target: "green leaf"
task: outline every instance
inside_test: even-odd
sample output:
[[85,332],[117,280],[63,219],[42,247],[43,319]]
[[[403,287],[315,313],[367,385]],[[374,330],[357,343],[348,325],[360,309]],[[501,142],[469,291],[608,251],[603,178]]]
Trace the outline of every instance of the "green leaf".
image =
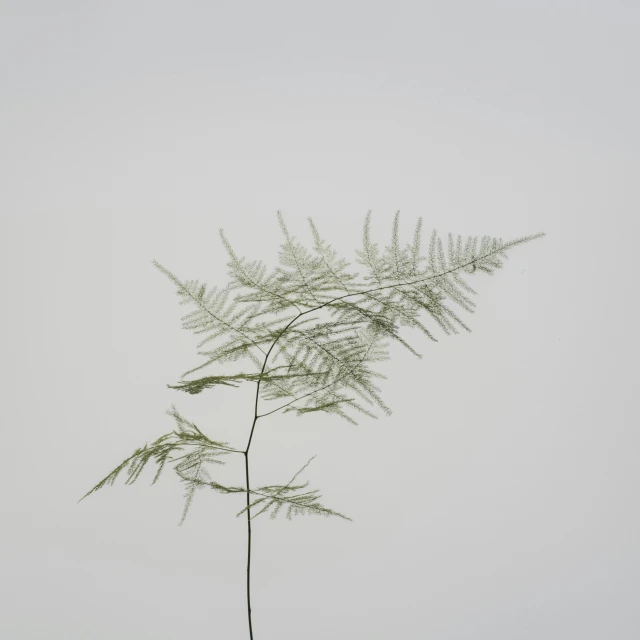
[[128,477],[124,484],[130,485],[137,481],[149,462],[153,461],[158,465],[151,485],[156,484],[167,462],[176,462],[174,469],[179,478],[187,484],[186,501],[180,525],[184,521],[196,490],[199,486],[206,484],[220,491],[233,492],[233,488],[227,488],[212,481],[206,468],[205,464],[224,464],[219,458],[230,453],[243,453],[227,447],[227,442],[218,442],[210,439],[193,423],[183,418],[173,404],[171,409],[166,412],[177,421],[177,429],[161,436],[151,444],[137,449],[111,472],[82,497],[80,501],[108,485],[112,486],[119,475],[126,469]]
[[293,481],[315,457],[314,455],[293,477],[286,485],[274,485],[261,487],[255,490],[251,490],[250,494],[260,496],[239,512],[238,516],[254,507],[265,503],[261,510],[250,518],[253,519],[259,515],[273,509],[270,515],[270,519],[275,519],[281,509],[286,506],[286,517],[290,520],[293,515],[311,515],[336,516],[348,520],[352,520],[344,515],[323,506],[318,501],[322,496],[315,490],[304,493],[294,493],[307,487],[308,483],[301,485],[292,485]]

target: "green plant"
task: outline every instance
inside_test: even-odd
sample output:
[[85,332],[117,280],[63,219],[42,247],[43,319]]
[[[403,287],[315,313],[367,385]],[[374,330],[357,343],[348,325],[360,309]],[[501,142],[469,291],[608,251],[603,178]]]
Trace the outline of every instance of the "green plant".
[[[247,514],[247,604],[249,636],[253,640],[250,591],[252,519],[270,510],[272,519],[285,507],[286,515],[313,514],[349,518],[320,504],[318,490],[305,491],[307,484],[292,484],[313,457],[286,484],[250,488],[249,452],[257,421],[273,413],[294,411],[299,415],[318,411],[337,415],[357,425],[346,410],[355,410],[372,418],[378,417],[361,403],[377,406],[388,415],[392,413],[379,396],[374,378],[385,378],[369,366],[388,359],[389,340],[396,340],[420,359],[420,355],[397,333],[400,325],[417,328],[433,341],[437,340],[418,317],[424,311],[447,333],[458,333],[457,326],[472,331],[444,302],[449,299],[471,313],[475,305],[467,295],[476,293],[461,276],[481,272],[491,275],[501,267],[506,250],[545,235],[541,233],[504,243],[498,239],[448,235],[447,255],[436,231],[432,233],[427,257],[420,256],[422,219],[417,222],[412,243],[401,248],[399,236],[399,212],[394,217],[391,244],[381,253],[370,237],[370,211],[365,218],[362,249],[357,252],[357,262],[368,270],[363,280],[346,269],[350,266],[323,240],[309,217],[313,246],[311,252],[291,236],[279,211],[277,216],[285,239],[280,250],[280,265],[269,273],[262,262],[238,258],[220,229],[221,238],[229,256],[230,283],[223,289],[209,288],[197,281],[181,281],[156,261],[152,263],[176,284],[180,303],[196,307],[182,318],[184,328],[205,337],[197,348],[217,340],[217,346],[199,352],[207,361],[185,373],[179,383],[167,387],[195,395],[218,385],[236,386],[243,381],[256,383],[254,416],[246,448],[236,449],[209,438],[194,424],[181,416],[174,405],[168,413],[176,420],[176,429],[137,450],[80,499],[114,482],[125,468],[129,485],[136,481],[151,459],[158,465],[152,484],[157,481],[167,462],[175,463],[174,470],[187,487],[181,525],[184,521],[197,488],[208,487],[220,493],[246,493],[246,506],[236,515]],[[225,486],[213,480],[206,465],[222,463],[221,457],[232,454],[244,455],[246,487]],[[248,357],[255,370],[184,380],[186,376],[213,364],[232,362]],[[259,415],[259,401],[283,401],[279,407]]]

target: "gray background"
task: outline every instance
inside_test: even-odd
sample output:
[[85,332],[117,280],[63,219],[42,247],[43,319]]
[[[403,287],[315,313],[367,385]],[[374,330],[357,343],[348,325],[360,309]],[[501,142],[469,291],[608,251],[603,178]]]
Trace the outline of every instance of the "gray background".
[[[150,489],[151,472],[132,488],[119,483],[77,505],[78,498],[137,447],[171,429],[170,403],[213,436],[244,448],[251,423],[253,385],[190,396],[165,388],[199,362],[196,336],[180,329],[181,308],[171,283],[150,264],[154,258],[182,278],[226,285],[226,257],[217,233],[222,226],[237,253],[275,265],[281,236],[274,211],[281,209],[294,235],[309,241],[308,215],[341,255],[354,259],[367,209],[372,209],[374,240],[388,244],[394,212],[400,208],[403,239],[410,242],[416,218],[423,215],[425,247],[431,230],[513,238],[545,230],[549,236],[515,249],[498,275],[469,279],[479,292],[475,315],[460,312],[474,332],[448,337],[433,324],[438,344],[406,329],[403,334],[425,357],[420,361],[398,346],[383,366],[382,396],[395,414],[353,426],[335,417],[274,415],[259,422],[252,446],[253,482],[284,482],[315,453],[304,477],[323,492],[324,504],[352,517],[355,522],[311,517],[254,520],[253,600],[255,639],[426,638],[449,640],[631,640],[640,637],[638,484],[637,319],[635,291],[640,125],[639,4],[631,2],[165,2],[20,2],[0,2],[1,199],[3,452],[0,476],[3,498],[0,638],[17,639],[111,640],[200,638],[246,639],[245,581],[246,523],[235,517],[243,497],[199,494],[183,527],[178,528],[183,488],[171,471]],[[241,483],[242,459],[230,459],[219,478]]]

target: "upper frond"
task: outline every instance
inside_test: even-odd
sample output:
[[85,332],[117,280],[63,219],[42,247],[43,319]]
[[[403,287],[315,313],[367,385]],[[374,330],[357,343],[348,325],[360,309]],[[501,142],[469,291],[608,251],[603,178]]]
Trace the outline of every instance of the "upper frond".
[[[373,370],[375,364],[387,359],[390,341],[396,341],[418,357],[422,356],[399,334],[402,326],[418,329],[431,341],[437,341],[427,322],[433,320],[446,334],[471,330],[448,303],[453,303],[471,314],[475,311],[474,290],[465,279],[480,272],[491,275],[500,267],[508,249],[546,234],[535,234],[508,242],[486,236],[479,238],[448,235],[446,246],[433,230],[426,255],[421,255],[422,218],[418,219],[411,242],[402,243],[399,211],[393,218],[390,243],[382,251],[372,239],[370,210],[365,217],[361,249],[356,252],[356,262],[366,268],[363,278],[347,270],[349,266],[320,235],[312,219],[308,217],[313,243],[310,251],[291,234],[280,211],[277,215],[284,239],[279,252],[280,265],[269,274],[263,263],[237,257],[221,230],[220,235],[228,253],[231,282],[225,290],[208,290],[196,281],[183,283],[158,265],[178,285],[181,298],[196,305],[196,311],[185,317],[185,327],[208,335],[201,344],[220,338],[215,347],[199,353],[207,358],[205,363],[188,371],[185,376],[209,365],[250,357],[256,372],[208,376],[179,383],[170,387],[193,394],[217,385],[235,386],[242,381],[258,382],[262,399],[285,401],[275,411],[295,411],[299,414],[320,411],[336,414],[351,422],[356,422],[345,411],[351,409],[373,416],[363,405],[376,405],[388,413],[373,379],[383,376]],[[231,302],[228,295],[237,289],[246,290]],[[271,367],[265,370],[268,353]],[[321,317],[320,312],[330,315],[329,320]],[[267,319],[269,312],[279,317]]]
[[245,258],[238,258],[224,234],[220,228],[220,236],[230,258],[228,265],[231,279],[230,288],[235,289],[244,288],[250,292],[236,298],[238,302],[253,302],[266,303],[262,311],[276,313],[289,308],[298,308],[296,302],[289,297],[287,291],[280,288],[277,273],[267,274],[266,266],[260,261],[247,262]]
[[284,236],[284,241],[280,248],[279,257],[280,265],[276,270],[279,286],[288,296],[296,299],[298,307],[312,308],[330,300],[340,278],[348,280],[349,276],[337,265],[331,253],[330,249],[323,244],[313,225],[315,248],[316,257],[293,236],[289,232],[282,215],[278,210],[277,214],[280,226]]
[[[417,328],[431,340],[437,341],[420,316],[424,313],[447,333],[458,333],[458,327],[472,331],[447,304],[448,299],[472,314],[476,303],[467,295],[476,293],[461,276],[481,271],[490,274],[501,266],[500,257],[505,257],[506,249],[545,235],[539,234],[508,242],[488,237],[466,239],[449,237],[447,256],[436,231],[432,232],[428,255],[420,256],[422,219],[418,220],[411,242],[403,246],[400,239],[399,211],[394,217],[390,244],[381,252],[371,238],[371,212],[367,212],[364,225],[362,247],[357,253],[357,262],[368,269],[363,282],[357,282],[354,275],[346,276],[346,261],[338,264],[334,253],[330,253],[310,220],[317,255],[324,258],[323,267],[334,292],[329,300],[318,297],[316,305],[301,313],[301,321],[307,322],[309,314],[317,319],[313,326],[302,327],[294,321],[283,336],[279,336],[273,358],[284,362],[289,373],[299,373],[297,380],[283,380],[275,389],[265,382],[261,390],[265,400],[287,399],[280,409],[301,414],[316,411],[333,412],[353,422],[344,412],[344,408],[351,407],[363,412],[355,397],[383,406],[372,378],[375,374],[368,365],[388,358],[385,339],[397,341],[416,355],[421,356],[399,335],[398,328],[402,325]],[[279,216],[289,249],[289,265],[310,264],[308,256],[296,244]],[[320,320],[315,313],[324,309],[333,317],[330,321]]]
[[256,317],[258,306],[248,306],[238,311],[237,307],[239,300],[235,299],[228,304],[231,287],[220,290],[216,287],[209,289],[203,284],[196,280],[182,282],[172,273],[157,262],[153,261],[154,265],[174,282],[177,287],[177,293],[180,299],[180,304],[191,304],[196,307],[194,311],[183,316],[183,328],[190,330],[197,334],[207,333],[208,337],[197,346],[200,346],[217,337],[230,334],[234,339],[256,347],[262,350],[252,337],[251,330],[248,326],[249,321]]

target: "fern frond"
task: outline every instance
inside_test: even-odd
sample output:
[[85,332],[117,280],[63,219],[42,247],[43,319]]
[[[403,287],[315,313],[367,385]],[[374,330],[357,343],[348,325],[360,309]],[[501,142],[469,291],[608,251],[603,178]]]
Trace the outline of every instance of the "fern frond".
[[[177,421],[177,429],[161,436],[150,445],[145,444],[126,459],[82,497],[80,501],[108,485],[112,486],[119,475],[126,469],[127,474],[126,485],[131,485],[139,478],[147,464],[153,460],[158,466],[151,485],[156,484],[167,462],[178,462],[174,468],[179,477],[188,484],[185,506],[180,524],[183,522],[192,501],[195,490],[205,480],[210,483],[210,478],[204,464],[224,464],[218,457],[232,453],[242,453],[237,450],[228,448],[226,442],[218,442],[210,439],[193,423],[183,418],[174,405],[166,412]],[[176,457],[177,454],[183,452],[185,447],[194,447],[184,455]]]
[[362,250],[356,250],[356,254],[357,258],[356,262],[367,267],[370,274],[365,276],[365,281],[371,281],[382,284],[384,263],[382,259],[379,255],[378,245],[371,242],[370,233],[371,211],[368,211],[365,218],[363,233]]
[[196,309],[182,318],[184,328],[198,334],[207,333],[211,334],[199,346],[210,340],[212,335],[232,334],[262,351],[261,347],[255,341],[246,328],[249,316],[255,316],[256,306],[248,306],[238,314],[234,314],[238,303],[238,299],[227,305],[228,298],[232,288],[229,286],[223,290],[213,287],[208,291],[205,285],[196,280],[181,282],[174,274],[154,260],[153,264],[176,284],[180,304],[194,304]]
[[273,508],[269,518],[274,519],[283,507],[287,508],[286,518],[290,520],[293,515],[321,515],[328,517],[333,515],[348,520],[352,520],[344,515],[323,506],[319,502],[321,495],[318,490],[302,493],[294,493],[308,486],[308,482],[302,485],[292,485],[293,481],[309,464],[315,457],[314,455],[293,477],[286,485],[279,485],[265,486],[249,492],[260,497],[238,512],[237,517],[249,510],[264,503],[262,510],[250,517],[253,519]]
[[326,281],[338,289],[350,293],[352,285],[357,278],[357,274],[349,273],[345,270],[350,264],[344,259],[339,259],[335,251],[321,237],[312,219],[309,216],[308,220],[312,233],[314,241],[314,251],[320,258],[322,262],[322,268],[325,272]]
[[[459,235],[456,243],[450,233],[448,239],[448,258],[435,229],[432,234],[427,257],[420,256],[422,218],[418,220],[411,243],[402,248],[400,240],[399,212],[394,216],[391,241],[382,254],[371,238],[371,214],[369,210],[364,223],[362,249],[356,252],[358,262],[368,269],[363,282],[355,283],[355,277],[345,272],[346,262],[337,263],[335,253],[330,253],[310,218],[315,254],[323,259],[321,264],[313,263],[314,268],[324,271],[327,280],[335,289],[332,299],[326,300],[316,294],[317,305],[300,313],[301,318],[325,309],[333,318],[329,321],[317,321],[313,327],[302,327],[294,321],[283,336],[278,336],[274,360],[283,359],[291,372],[303,373],[310,377],[282,382],[276,390],[266,383],[261,387],[264,400],[294,398],[280,407],[286,412],[296,410],[300,414],[315,411],[339,412],[355,400],[338,391],[341,387],[356,393],[367,402],[381,403],[368,363],[384,360],[388,357],[366,347],[368,331],[374,330],[378,342],[382,336],[398,342],[417,356],[422,357],[398,333],[398,326],[416,327],[432,341],[438,341],[419,317],[424,312],[440,326],[446,334],[458,333],[458,327],[471,331],[467,324],[444,302],[449,299],[470,313],[474,313],[475,303],[467,296],[476,292],[462,279],[462,273],[481,271],[491,273],[502,265],[497,256],[503,256],[506,249],[544,235],[538,234],[507,243],[485,236],[478,244],[478,238],[468,238],[463,249],[463,240]],[[300,282],[309,275],[300,265],[311,265],[308,255],[288,232],[280,214],[277,215],[286,238],[287,262],[298,270],[297,277]],[[300,285],[310,287],[308,279]]]
[[[422,217],[416,224],[412,242],[402,246],[400,235],[400,211],[394,215],[390,244],[381,252],[371,237],[371,214],[370,210],[365,217],[361,249],[356,252],[357,262],[367,268],[363,281],[347,271],[348,263],[337,255],[320,235],[312,219],[308,218],[313,240],[312,254],[289,231],[280,211],[276,214],[285,239],[280,248],[280,264],[270,275],[262,262],[238,258],[220,229],[220,235],[229,255],[231,282],[225,290],[208,290],[196,281],[183,284],[167,272],[179,286],[182,297],[197,303],[198,309],[185,319],[185,327],[208,334],[202,344],[217,338],[225,338],[216,348],[198,352],[207,358],[205,362],[185,373],[183,377],[214,363],[223,363],[249,356],[257,372],[231,375],[213,375],[168,386],[194,395],[216,385],[236,386],[241,381],[258,381],[263,400],[287,399],[282,410],[304,413],[322,411],[339,414],[347,420],[344,408],[362,409],[353,395],[368,403],[384,407],[372,378],[376,375],[369,365],[388,359],[387,340],[394,340],[418,357],[423,357],[398,333],[401,326],[418,329],[432,341],[438,341],[421,316],[425,313],[447,334],[458,333],[458,328],[472,330],[448,305],[449,300],[472,314],[476,305],[469,295],[476,293],[462,277],[478,271],[491,274],[502,265],[500,259],[508,248],[545,235],[537,234],[506,243],[488,236],[464,238],[448,234],[447,253],[436,229],[432,231],[427,256],[420,256]],[[283,366],[278,375],[259,373],[267,363],[256,355],[268,353],[274,366]],[[249,293],[228,301],[229,292],[241,288],[249,289]],[[297,311],[295,316],[265,319],[266,314]],[[318,313],[323,309],[330,315],[330,320],[319,320]]]
[[[283,394],[266,386],[263,396],[267,401],[287,396],[294,398],[280,407],[263,415],[282,409],[286,412],[297,411],[298,415],[315,411],[323,411],[336,414],[352,423],[358,424],[342,410],[339,405],[353,406],[357,410],[365,412],[353,399],[339,392],[342,387],[348,389],[370,404],[377,404],[387,414],[392,413],[377,394],[379,390],[373,382],[371,378],[384,376],[372,370],[367,364],[388,359],[388,343],[381,340],[380,329],[371,327],[366,330],[343,336],[319,333],[303,336],[294,333],[288,337],[299,344],[297,354],[290,355],[283,346],[280,353],[288,356],[288,368],[295,372],[301,371],[318,374],[314,377],[289,380],[286,389],[287,393]],[[290,406],[302,402],[296,406]]]
[[238,258],[227,239],[222,229],[219,230],[220,236],[230,258],[228,265],[231,279],[230,287],[234,289],[244,288],[249,289],[250,293],[237,297],[238,302],[256,302],[267,303],[264,312],[276,313],[291,307],[300,310],[296,302],[286,297],[289,292],[280,288],[277,274],[273,273],[267,276],[265,265],[260,261],[247,262],[245,258]]

